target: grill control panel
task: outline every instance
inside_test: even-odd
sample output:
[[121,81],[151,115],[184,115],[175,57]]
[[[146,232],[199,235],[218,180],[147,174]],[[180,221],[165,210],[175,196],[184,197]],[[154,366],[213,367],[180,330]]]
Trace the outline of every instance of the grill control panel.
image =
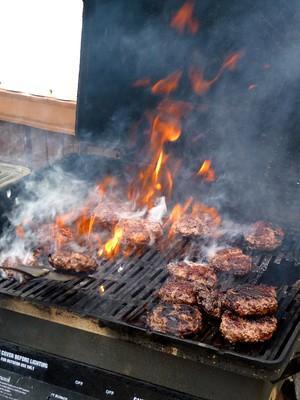
[[34,351],[9,343],[0,341],[0,399],[21,400],[94,400],[195,400],[195,398],[141,381],[101,369],[44,353]]

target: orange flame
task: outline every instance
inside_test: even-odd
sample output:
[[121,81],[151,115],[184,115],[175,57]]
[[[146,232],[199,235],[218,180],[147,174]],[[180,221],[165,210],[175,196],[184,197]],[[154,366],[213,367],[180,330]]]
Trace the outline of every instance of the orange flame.
[[138,80],[133,83],[133,87],[145,87],[150,86],[151,82],[152,81],[148,78],[143,78]]
[[171,27],[177,30],[181,33],[183,33],[187,28],[193,35],[197,32],[199,28],[199,24],[198,20],[193,17],[195,2],[191,0],[187,0],[183,5],[172,18],[170,23]]
[[227,57],[216,75],[213,79],[209,80],[205,80],[203,73],[198,67],[192,66],[189,71],[189,77],[192,89],[196,95],[201,95],[209,91],[210,87],[216,83],[220,78],[226,69],[232,71],[235,69],[238,62],[243,56],[243,52],[237,52],[233,53]]
[[152,86],[151,90],[153,94],[165,94],[167,95],[171,93],[177,89],[180,80],[182,75],[182,71],[174,71],[176,72],[172,73],[165,78],[157,82]]
[[165,144],[168,142],[174,142],[178,140],[181,134],[181,126],[180,119],[174,115],[158,112],[151,120],[150,142],[151,146],[150,151],[151,159],[148,165],[139,173],[138,182],[133,182],[129,189],[129,198],[136,201],[141,206],[147,206],[149,209],[154,206],[156,197],[164,195],[170,197],[172,192],[173,184],[173,178],[170,170],[167,165],[169,158],[164,149]]
[[115,257],[118,253],[120,248],[121,240],[123,236],[123,230],[119,227],[115,227],[113,235],[113,237],[104,244],[103,248],[102,248],[98,251],[98,255],[101,256],[104,254],[107,258],[111,258]]
[[243,52],[237,52],[229,55],[225,60],[223,64],[221,69],[227,69],[231,71],[234,71],[238,62],[242,57],[243,56]]
[[199,70],[194,67],[191,67],[189,71],[189,76],[191,84],[193,90],[197,95],[201,95],[209,90],[212,83],[213,82],[208,81],[204,79],[202,71]]
[[251,84],[248,86],[248,90],[255,90],[257,87],[257,85],[255,84]]
[[202,203],[198,202],[192,205],[192,215],[197,216],[197,215],[206,214],[210,216],[216,225],[220,225],[222,220],[221,221],[221,217],[216,208],[212,207],[210,207]]
[[19,238],[24,239],[25,235],[25,231],[23,225],[19,225],[15,228],[16,234]]
[[199,169],[197,173],[197,175],[201,176],[205,181],[210,182],[211,182],[215,181],[216,177],[214,169],[212,168],[212,164],[211,160],[205,160]]
[[101,198],[109,189],[111,189],[115,188],[118,184],[118,181],[116,177],[112,176],[108,176],[104,178],[101,183],[97,185],[98,192]]
[[174,234],[174,228],[176,221],[178,221],[181,217],[181,216],[185,214],[190,207],[193,202],[193,198],[189,197],[185,202],[183,205],[179,204],[179,203],[174,206],[171,212],[167,222],[166,225],[170,225],[169,233],[169,237],[172,237]]

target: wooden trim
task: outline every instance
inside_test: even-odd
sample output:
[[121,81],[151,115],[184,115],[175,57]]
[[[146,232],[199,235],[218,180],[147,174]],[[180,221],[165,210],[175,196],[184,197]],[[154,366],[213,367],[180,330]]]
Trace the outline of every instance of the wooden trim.
[[32,95],[0,89],[0,120],[21,124],[49,131],[68,134],[75,135],[75,126],[76,102],[72,101],[65,101],[47,97]]

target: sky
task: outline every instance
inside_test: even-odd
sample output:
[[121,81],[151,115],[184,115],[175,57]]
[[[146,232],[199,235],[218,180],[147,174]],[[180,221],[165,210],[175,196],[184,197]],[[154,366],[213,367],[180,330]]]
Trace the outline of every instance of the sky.
[[5,89],[69,100],[76,100],[78,79],[82,16],[82,0],[0,0],[0,13],[1,17],[0,26],[0,89]]

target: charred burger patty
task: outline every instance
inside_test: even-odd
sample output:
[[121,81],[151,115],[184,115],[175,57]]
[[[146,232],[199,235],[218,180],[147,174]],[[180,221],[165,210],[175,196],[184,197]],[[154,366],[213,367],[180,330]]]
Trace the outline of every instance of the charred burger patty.
[[282,243],[284,238],[284,231],[279,227],[274,226],[267,222],[262,221],[258,221],[251,226],[248,232],[244,237],[247,244],[250,248],[258,250],[267,251],[272,251],[279,247]]
[[227,248],[218,251],[215,255],[210,261],[210,265],[216,270],[222,272],[230,272],[235,275],[244,275],[248,273],[252,270],[253,266],[252,260],[250,256],[243,254],[242,250],[238,248]]
[[195,289],[193,285],[189,282],[185,281],[173,281],[169,280],[163,285],[158,292],[158,296],[162,302],[168,303],[179,304],[184,304],[195,305],[197,302]]
[[200,308],[208,315],[216,318],[220,318],[221,316],[223,301],[224,294],[215,289],[203,286],[198,288],[197,293],[197,301]]
[[235,315],[229,311],[226,311],[222,316],[220,328],[221,333],[228,341],[232,343],[243,342],[251,343],[262,342],[270,339],[273,335],[277,328],[277,321],[276,317],[272,316],[261,317],[254,319],[248,319]]
[[168,333],[182,337],[198,333],[202,328],[202,316],[199,310],[195,307],[189,305],[169,304],[161,304],[156,307],[148,314],[147,321],[148,325],[152,330],[164,333]]
[[267,286],[263,285],[252,285],[242,285],[232,289],[228,290],[225,297],[223,301],[224,307],[232,311],[240,316],[262,316],[272,314],[276,312],[278,307],[278,304],[276,296],[276,290],[272,287]]
[[186,280],[192,282],[197,286],[205,285],[203,286],[212,287],[216,285],[217,279],[215,272],[207,265],[191,262],[182,261],[180,262],[173,262],[168,264],[167,268],[169,273],[173,278]]

